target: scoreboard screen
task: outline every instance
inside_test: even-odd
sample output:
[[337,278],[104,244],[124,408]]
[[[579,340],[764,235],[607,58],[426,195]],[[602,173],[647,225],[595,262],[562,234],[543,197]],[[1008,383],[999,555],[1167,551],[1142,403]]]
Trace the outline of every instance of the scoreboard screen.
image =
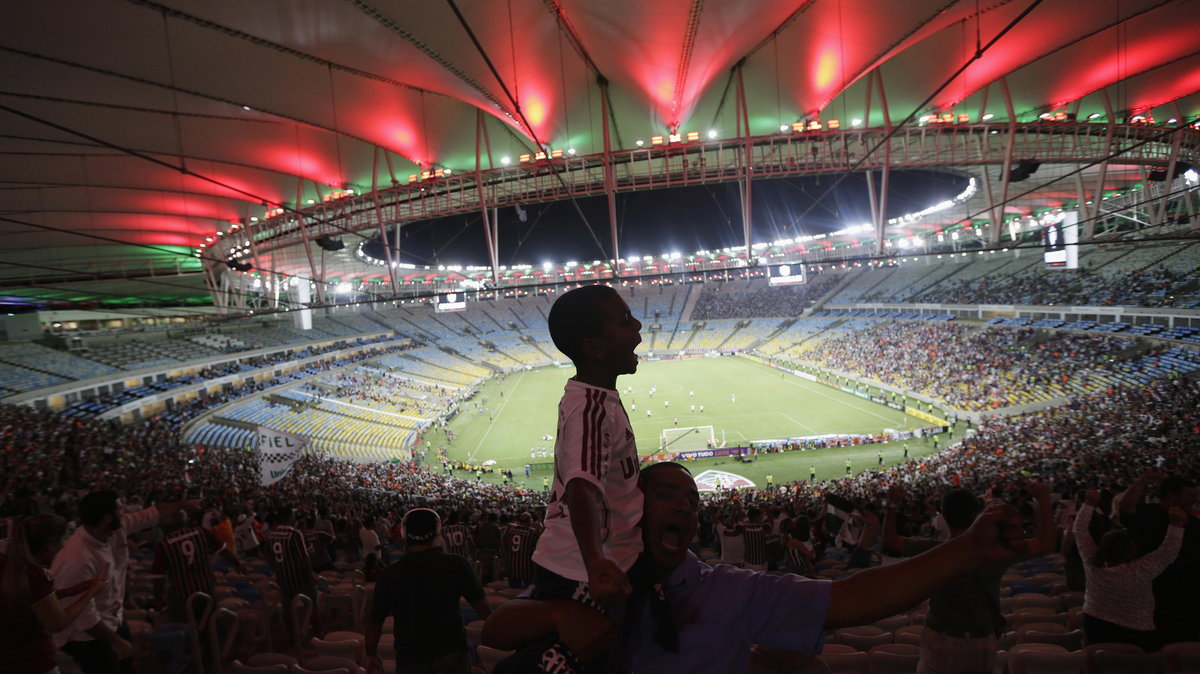
[[803,264],[784,264],[776,267],[768,267],[769,277],[769,284],[773,286],[778,285],[784,285],[801,284],[806,283],[806,271]]
[[462,311],[466,309],[466,297],[465,293],[447,293],[445,294],[439,294],[436,299],[435,306],[436,312]]
[[1043,248],[1044,262],[1046,266],[1055,268],[1072,269],[1078,268],[1078,215],[1074,212],[1067,212],[1061,221],[1051,223],[1043,227],[1041,234]]

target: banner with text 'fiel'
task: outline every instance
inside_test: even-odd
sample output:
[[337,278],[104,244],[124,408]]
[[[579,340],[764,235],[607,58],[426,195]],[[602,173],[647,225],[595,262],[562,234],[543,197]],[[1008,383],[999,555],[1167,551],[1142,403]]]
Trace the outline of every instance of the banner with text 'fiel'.
[[285,477],[302,454],[307,444],[307,439],[301,436],[278,431],[262,426],[257,426],[257,452],[260,464],[260,486],[268,486]]

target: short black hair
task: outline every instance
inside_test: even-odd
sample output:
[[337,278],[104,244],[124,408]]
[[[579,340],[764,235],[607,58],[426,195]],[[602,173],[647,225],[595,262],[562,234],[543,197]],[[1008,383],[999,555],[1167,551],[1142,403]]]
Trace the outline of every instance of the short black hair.
[[555,346],[574,363],[579,363],[583,357],[582,343],[584,339],[597,336],[603,328],[603,317],[600,310],[600,305],[618,294],[612,287],[600,284],[579,287],[565,293],[556,300],[550,310],[548,317],[548,329]]
[[979,498],[969,490],[962,488],[952,488],[943,494],[941,501],[941,513],[946,522],[951,528],[960,530],[968,528],[983,509],[983,505]]
[[651,474],[666,467],[675,467],[681,469],[691,476],[691,471],[685,466],[680,463],[667,461],[653,463],[639,470],[639,482],[645,481],[646,477]]
[[89,493],[79,502],[79,516],[81,524],[85,526],[98,526],[105,515],[117,513],[118,505],[118,495],[112,491],[107,490]]

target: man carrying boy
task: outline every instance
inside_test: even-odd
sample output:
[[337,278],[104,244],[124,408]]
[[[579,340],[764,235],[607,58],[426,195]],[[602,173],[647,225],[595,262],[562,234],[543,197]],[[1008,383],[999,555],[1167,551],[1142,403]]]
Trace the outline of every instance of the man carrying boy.
[[[618,610],[632,589],[627,574],[643,547],[638,523],[642,514],[642,495],[638,487],[638,457],[632,429],[616,388],[617,376],[636,372],[638,358],[634,351],[640,341],[640,324],[618,293],[608,286],[590,285],[567,292],[556,301],[548,316],[549,332],[557,348],[573,361],[577,374],[567,382],[560,404],[553,485],[542,534],[534,553],[534,599],[573,599],[603,612],[605,607]],[[553,661],[555,645],[548,648],[546,661]]]

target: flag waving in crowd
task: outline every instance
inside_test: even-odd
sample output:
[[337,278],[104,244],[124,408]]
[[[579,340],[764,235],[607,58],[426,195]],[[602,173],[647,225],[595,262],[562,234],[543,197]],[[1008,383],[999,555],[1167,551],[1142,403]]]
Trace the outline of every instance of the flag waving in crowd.
[[275,430],[262,426],[258,426],[256,452],[259,456],[260,470],[260,485],[265,487],[277,482],[289,473],[292,467],[303,454],[307,444],[307,438],[300,436]]

